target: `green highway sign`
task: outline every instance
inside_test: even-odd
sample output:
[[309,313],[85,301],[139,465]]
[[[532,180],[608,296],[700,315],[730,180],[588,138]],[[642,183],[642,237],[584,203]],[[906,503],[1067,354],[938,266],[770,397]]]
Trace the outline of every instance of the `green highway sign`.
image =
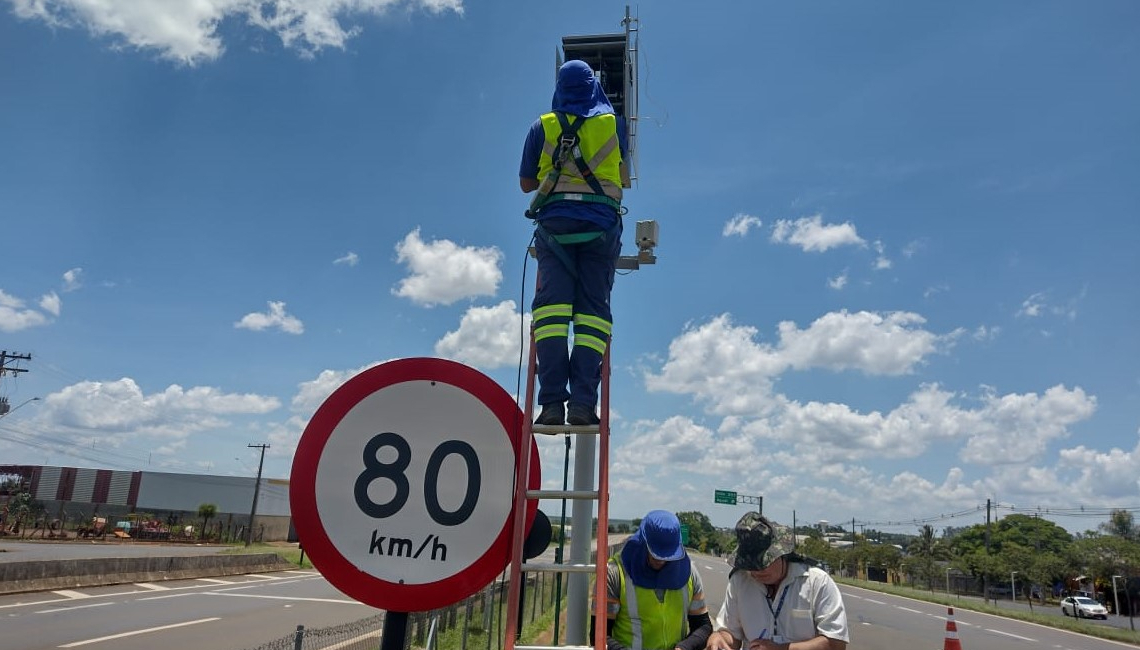
[[683,545],[688,545],[690,537],[690,529],[688,524],[681,524],[680,533],[681,531],[681,540]]
[[737,502],[737,494],[735,491],[715,490],[714,495],[714,503],[719,504],[735,505]]

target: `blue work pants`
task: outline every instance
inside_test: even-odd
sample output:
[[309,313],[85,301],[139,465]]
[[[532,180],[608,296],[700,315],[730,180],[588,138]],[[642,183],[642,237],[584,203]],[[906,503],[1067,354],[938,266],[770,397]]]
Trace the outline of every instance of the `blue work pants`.
[[[538,268],[538,287],[532,304],[536,342],[539,405],[569,401],[593,407],[597,404],[602,357],[609,343],[612,324],[610,297],[621,247],[621,222],[603,236],[584,243],[560,244],[577,272],[575,277],[541,234],[535,240]],[[572,218],[552,217],[541,220],[542,228],[554,235],[598,231],[599,227],[592,223]],[[569,350],[569,327],[573,322],[574,350]]]

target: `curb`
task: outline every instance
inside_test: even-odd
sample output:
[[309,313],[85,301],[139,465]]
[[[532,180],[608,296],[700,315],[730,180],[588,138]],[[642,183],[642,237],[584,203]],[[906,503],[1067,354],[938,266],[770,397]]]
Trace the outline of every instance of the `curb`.
[[275,553],[223,555],[52,560],[0,563],[0,595],[27,592],[109,585],[137,582],[155,582],[168,580],[290,570],[297,567]]

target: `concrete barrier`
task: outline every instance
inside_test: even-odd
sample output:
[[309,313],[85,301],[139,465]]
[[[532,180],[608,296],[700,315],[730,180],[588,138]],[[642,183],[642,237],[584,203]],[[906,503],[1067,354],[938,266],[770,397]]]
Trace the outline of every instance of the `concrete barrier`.
[[275,553],[160,557],[141,557],[51,560],[0,563],[0,594],[74,588],[137,582],[153,582],[167,580],[231,575],[288,570],[297,568]]

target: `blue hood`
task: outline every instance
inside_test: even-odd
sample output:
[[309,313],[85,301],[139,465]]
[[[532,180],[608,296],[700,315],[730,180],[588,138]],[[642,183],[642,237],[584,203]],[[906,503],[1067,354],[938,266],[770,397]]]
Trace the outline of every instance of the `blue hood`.
[[557,82],[552,101],[552,111],[566,113],[584,117],[590,117],[603,114],[613,114],[614,110],[589,65],[579,60],[571,60],[563,64],[558,72]]
[[637,587],[649,589],[664,589],[671,590],[680,589],[688,583],[690,572],[690,560],[687,554],[677,560],[668,562],[659,570],[652,569],[648,563],[649,556],[645,540],[640,529],[627,540],[621,552],[620,558],[628,579],[632,580]]

